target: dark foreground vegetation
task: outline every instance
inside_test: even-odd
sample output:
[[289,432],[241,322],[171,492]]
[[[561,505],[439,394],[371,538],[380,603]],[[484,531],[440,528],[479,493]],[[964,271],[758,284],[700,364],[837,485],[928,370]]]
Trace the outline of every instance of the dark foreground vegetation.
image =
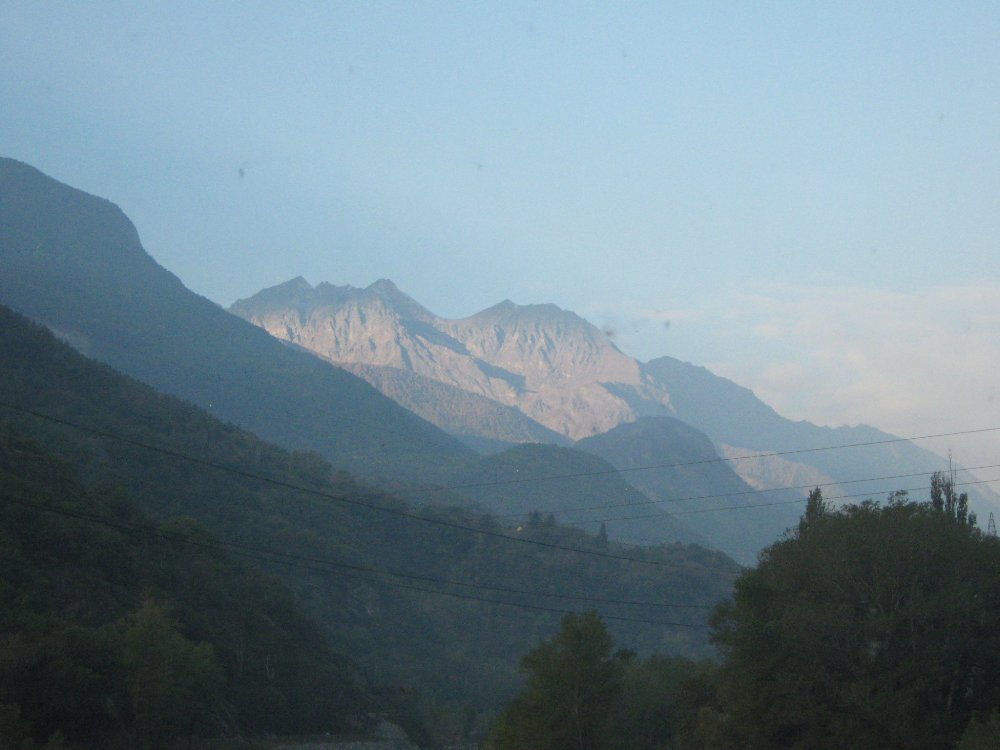
[[643,660],[628,652],[614,652],[610,636],[597,615],[567,616],[558,635],[521,659],[528,683],[494,727],[488,746],[497,750],[566,750],[696,748],[707,750],[747,748],[980,749],[1000,747],[1000,589],[1000,541],[977,530],[967,508],[967,497],[957,494],[949,477],[937,473],[932,479],[930,502],[916,503],[897,493],[884,506],[871,501],[831,511],[815,490],[797,530],[764,551],[759,565],[737,580],[734,601],[719,607],[713,617],[714,639],[723,657],[720,664],[654,657]]

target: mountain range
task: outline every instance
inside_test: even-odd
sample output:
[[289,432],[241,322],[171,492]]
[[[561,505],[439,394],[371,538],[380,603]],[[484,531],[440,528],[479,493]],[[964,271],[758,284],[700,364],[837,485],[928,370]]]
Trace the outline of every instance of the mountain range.
[[[669,414],[669,408],[644,390],[645,384],[639,364],[619,351],[599,330],[576,315],[552,305],[519,306],[507,300],[465,319],[449,320],[437,317],[384,278],[364,289],[322,283],[313,287],[300,277],[235,303],[230,310],[281,339],[305,348],[336,364],[357,364],[407,371],[517,409],[533,421],[572,440],[603,432],[638,415]],[[473,417],[465,432],[488,438],[506,439]],[[623,396],[614,390],[627,386],[647,396],[640,404],[631,404],[632,391]]]
[[[696,656],[708,654],[706,616],[713,604],[726,597],[739,567],[724,555],[692,545],[625,547],[537,516],[522,525],[441,502],[417,508],[335,471],[313,452],[283,450],[182,400],[163,394],[77,352],[43,328],[0,305],[0,531],[7,542],[0,547],[0,635],[27,633],[25,643],[49,640],[34,609],[43,609],[56,634],[76,617],[97,610],[108,616],[93,626],[122,617],[150,579],[131,579],[145,554],[160,573],[151,594],[195,624],[191,639],[212,641],[231,674],[233,694],[243,691],[239,705],[268,716],[240,716],[235,728],[289,731],[286,714],[336,707],[332,713],[299,717],[297,726],[321,729],[367,722],[366,712],[381,708],[408,727],[460,723],[463,732],[479,730],[519,685],[517,660],[541,635],[556,630],[559,614],[575,607],[600,610],[622,642],[645,653],[660,650]],[[256,582],[243,575],[239,586],[257,588],[243,594],[218,572],[235,556],[263,575]],[[58,535],[36,533],[50,508],[63,515]],[[319,693],[278,713],[275,702],[310,689]],[[86,666],[101,673],[110,668],[81,644],[72,658],[99,660]],[[43,690],[42,678],[30,674],[31,661],[11,672]],[[30,705],[0,680],[0,702]],[[49,685],[75,685],[57,664],[45,667],[62,675]],[[297,594],[294,603],[273,584],[276,577]],[[38,469],[30,458],[37,454],[56,469]],[[169,556],[148,539],[162,533]],[[295,623],[300,607],[316,624]],[[46,478],[43,498],[35,490],[39,472]],[[284,672],[267,682],[266,664]],[[326,637],[320,649],[310,627]],[[114,712],[101,704],[100,716]]]
[[[698,366],[665,356],[644,363],[627,356],[598,328],[573,313],[549,304],[521,306],[507,300],[464,319],[441,319],[385,278],[363,288],[322,283],[313,286],[300,276],[232,304],[230,310],[282,340],[358,374],[387,395],[472,446],[493,451],[504,443],[546,442],[584,449],[597,445],[630,482],[665,507],[683,515],[683,522],[710,539],[721,539],[718,528],[732,525],[735,536],[773,539],[800,511],[790,498],[803,498],[810,487],[822,484],[831,498],[852,501],[859,495],[878,496],[898,489],[899,478],[871,478],[925,473],[946,467],[939,456],[867,425],[832,428],[783,418],[747,389]],[[646,428],[643,441],[633,441],[630,455],[612,447],[623,425],[673,418],[694,429]],[[690,457],[686,482],[667,481],[668,493],[651,476],[678,451]],[[744,482],[689,481],[721,456]],[[1000,508],[1000,498],[988,489],[972,487],[973,504],[986,512]],[[752,504],[754,514],[701,511]],[[698,507],[663,502],[698,496]],[[794,490],[757,494],[752,492],[790,487]]]
[[[0,301],[44,324],[83,353],[286,447],[316,451],[335,467],[422,499],[421,487],[467,486],[449,498],[505,516],[533,509],[596,532],[603,521],[612,538],[634,538],[637,525],[653,541],[699,542],[720,548],[746,562],[796,520],[807,487],[824,484],[829,495],[866,493],[876,497],[898,488],[898,479],[852,484],[859,479],[942,469],[940,457],[867,426],[830,428],[784,419],[747,390],[702,368],[667,357],[641,363],[623,353],[599,329],[573,313],[551,305],[516,305],[508,300],[462,320],[442,319],[384,279],[365,289],[293,280],[233,304],[231,313],[191,292],[143,250],[135,227],[114,204],[61,184],[23,163],[3,158],[0,163]],[[594,485],[550,478],[582,472],[557,465],[582,466],[584,459],[544,449],[545,445],[585,451],[587,437],[626,435],[613,429],[638,421],[670,418],[686,423],[692,430],[650,429],[641,464],[616,459],[599,471],[619,470],[628,484],[602,498]],[[675,454],[698,456],[684,474],[702,476],[695,484],[649,479]],[[496,457],[516,445],[529,446],[505,458],[519,471],[497,490]],[[988,491],[971,492],[974,508],[1000,508]],[[546,492],[526,491],[525,480],[546,478]],[[594,456],[606,461],[623,452],[608,449]],[[861,442],[864,447],[823,450]],[[570,510],[585,505],[596,509],[587,513]]]
[[[144,251],[134,226],[114,204],[62,184],[19,161],[0,159],[0,304],[0,335],[0,479],[34,505],[61,507],[83,524],[94,522],[80,505],[93,496],[98,521],[119,524],[111,553],[132,545],[136,518],[180,530],[225,562],[240,550],[255,571],[280,578],[315,626],[297,620],[274,643],[296,630],[323,644],[325,679],[348,679],[337,719],[344,727],[375,705],[391,705],[402,721],[420,706],[438,711],[405,720],[408,725],[462,726],[455,736],[470,737],[518,686],[517,657],[554,630],[561,612],[588,607],[601,610],[627,648],[699,656],[710,653],[704,615],[727,594],[739,568],[723,551],[746,563],[794,522],[802,508],[802,487],[941,468],[941,458],[869,427],[829,428],[784,419],[745,388],[669,356],[643,363],[624,355],[603,333],[575,314],[550,305],[520,306],[507,301],[460,321],[439,318],[384,279],[365,290],[294,280],[235,304],[232,313],[193,293]],[[164,598],[213,596],[192,571],[209,563],[171,553],[148,578],[186,580],[182,589],[162,586]],[[197,608],[184,605],[179,626],[192,642],[213,639],[234,674],[242,665],[239,634],[198,628]],[[79,534],[58,564],[98,588],[114,561],[88,553],[90,534]],[[5,525],[26,570],[39,579],[57,575],[24,534],[47,525],[30,522]],[[4,602],[17,638],[33,614],[13,608],[39,592],[0,565],[0,592],[26,591]],[[130,616],[122,600],[87,627],[103,628]],[[409,686],[396,702],[370,691],[371,684]],[[873,497],[896,488],[897,479],[861,485]],[[65,596],[45,590],[46,624]],[[241,574],[241,580],[280,600],[280,589]],[[269,631],[254,643],[266,666]],[[990,509],[991,498],[981,494],[972,501]],[[286,663],[302,658],[288,647]],[[415,685],[429,698],[412,698]]]
[[46,326],[83,353],[170,394],[189,400],[215,415],[288,447],[316,450],[337,467],[365,475],[402,480],[448,481],[450,467],[475,456],[465,445],[384,396],[357,377],[286,346],[192,292],[144,251],[136,228],[116,205],[55,181],[30,166],[10,159],[0,159],[0,301]]

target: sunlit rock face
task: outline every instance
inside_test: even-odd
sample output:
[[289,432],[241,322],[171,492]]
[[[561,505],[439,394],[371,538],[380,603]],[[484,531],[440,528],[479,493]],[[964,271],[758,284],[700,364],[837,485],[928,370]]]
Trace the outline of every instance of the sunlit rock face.
[[391,281],[381,280],[364,289],[322,283],[313,287],[300,277],[236,303],[231,310],[279,338],[305,348],[334,363],[386,367],[409,371],[517,409],[533,420],[573,440],[597,434],[642,415],[669,412],[669,399],[664,389],[657,388],[642,375],[640,363],[622,353],[601,331],[575,314],[551,305],[519,306],[507,300],[467,318],[451,320],[438,317],[399,290]]

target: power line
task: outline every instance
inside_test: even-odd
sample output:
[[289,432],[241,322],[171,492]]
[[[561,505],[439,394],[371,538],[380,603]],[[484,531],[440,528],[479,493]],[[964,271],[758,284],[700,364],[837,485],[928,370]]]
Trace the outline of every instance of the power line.
[[[240,555],[256,560],[276,563],[313,572],[328,574],[331,568],[342,568],[352,574],[367,573],[439,583],[443,585],[457,585],[477,589],[555,598],[572,599],[593,602],[647,606],[672,606],[668,604],[607,600],[591,597],[562,596],[468,583],[463,583],[376,569],[322,558],[258,547],[234,542],[200,540],[144,525],[109,519],[97,515],[52,507],[3,495],[2,501],[127,532],[140,533],[157,539],[179,543],[198,548]],[[577,614],[576,610],[491,599],[473,595],[427,588],[399,582],[365,578],[367,581],[425,593],[442,595],[471,601],[560,614]],[[705,629],[708,625],[601,614],[603,618],[631,623]],[[672,605],[702,609],[712,609],[706,605]]]
[[0,406],[63,426],[93,435],[235,475],[308,495],[344,503],[384,513],[453,529],[540,547],[664,568],[685,567],[678,564],[645,559],[595,550],[590,550],[524,537],[517,537],[502,533],[430,517],[390,507],[369,503],[357,498],[307,487],[288,482],[194,456],[175,450],[152,445],[114,433],[89,427],[67,420],[0,401]]
[[[409,496],[460,490],[609,475],[660,469],[679,468],[716,463],[733,462],[754,459],[899,443],[1000,431],[1000,426],[905,437],[895,437],[878,440],[844,444],[753,453],[740,456],[706,458],[692,461],[658,464],[551,475],[427,487],[412,491],[400,490],[395,493],[400,496]],[[353,415],[337,414],[312,406],[312,411],[320,411],[339,420],[369,426],[388,435],[410,438],[406,433],[389,429],[380,423],[363,419]],[[245,389],[247,384],[214,372],[176,361],[173,366]],[[369,385],[372,389],[405,411],[410,412],[362,378],[314,353],[309,355],[317,361],[355,377]],[[138,353],[146,350],[118,342],[104,342],[105,346]],[[436,440],[426,440],[428,444],[449,447],[454,444]],[[300,404],[281,393],[277,397],[289,404]],[[270,336],[264,329],[246,321],[248,325]],[[197,407],[210,414],[209,410]],[[515,465],[505,460],[508,465]],[[148,387],[153,387],[142,381]]]
[[[692,509],[667,513],[612,518],[580,521],[574,522],[587,524],[626,520],[635,520],[660,517],[707,513],[722,511],[732,511],[804,503],[806,498],[749,505],[712,508]],[[840,495],[823,499],[834,500],[851,499],[861,497],[871,498],[871,493],[859,493],[847,495]],[[1000,478],[993,479],[972,481],[957,483],[953,486],[964,486],[986,484],[1000,482]],[[926,487],[921,486],[900,489],[896,491],[909,492],[914,492],[926,489]]]
[[[703,500],[729,498],[783,491],[810,490],[814,488],[833,487],[850,484],[911,478],[918,476],[930,476],[936,470],[903,474],[801,485],[745,490],[736,492],[668,498],[656,500],[651,499],[632,503],[620,503],[552,509],[556,512],[563,513],[636,507]],[[986,469],[999,468],[1000,464],[993,464],[971,467],[965,467],[959,470],[968,472]],[[510,513],[506,514],[496,514],[498,518],[512,518],[521,517],[525,513]],[[786,501],[771,504],[791,504],[802,500]],[[766,504],[759,506],[733,506],[736,507],[765,507]],[[608,521],[624,519],[617,518],[602,519]],[[656,517],[651,515],[642,517]],[[856,497],[851,495],[846,497]]]
[[879,440],[827,446],[755,453],[732,457],[717,457],[684,462],[644,465],[645,466],[551,475],[442,486],[427,491],[441,491],[487,487],[576,478],[586,478],[605,475],[660,469],[678,468],[717,463],[818,452],[897,443],[1000,431],[1000,426],[967,430]]
[[[645,559],[595,550],[590,550],[478,528],[371,503],[356,498],[306,487],[194,456],[179,451],[152,445],[104,430],[100,430],[5,402],[0,400],[0,406],[87,433],[246,478],[302,493],[419,521],[491,537],[569,552],[649,565],[662,568],[683,568],[680,564]],[[801,499],[796,500],[675,512],[579,521],[575,522],[585,524],[631,520],[709,512],[733,511],[800,503]],[[783,454],[863,446],[908,440],[905,437],[884,441],[876,441],[823,448],[813,448],[782,452]],[[923,436],[927,438],[950,435],[973,434],[996,430],[1000,428],[984,428]],[[518,483],[544,481],[558,477],[514,480]],[[727,569],[714,566],[700,566],[704,569],[715,569],[734,575],[739,575]],[[672,465],[679,466],[714,462],[706,460]],[[831,499],[858,497],[864,494],[839,496]],[[583,473],[572,476],[589,475],[594,473]],[[967,484],[980,484],[985,482],[973,482]],[[775,453],[759,455],[779,455]],[[923,488],[910,488],[915,491]]]

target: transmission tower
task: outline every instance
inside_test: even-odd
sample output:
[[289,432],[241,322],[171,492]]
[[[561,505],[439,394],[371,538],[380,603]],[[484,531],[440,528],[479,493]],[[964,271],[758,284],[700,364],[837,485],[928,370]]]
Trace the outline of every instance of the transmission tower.
[[997,530],[993,512],[991,511],[989,516],[987,532],[987,536],[997,537]]

